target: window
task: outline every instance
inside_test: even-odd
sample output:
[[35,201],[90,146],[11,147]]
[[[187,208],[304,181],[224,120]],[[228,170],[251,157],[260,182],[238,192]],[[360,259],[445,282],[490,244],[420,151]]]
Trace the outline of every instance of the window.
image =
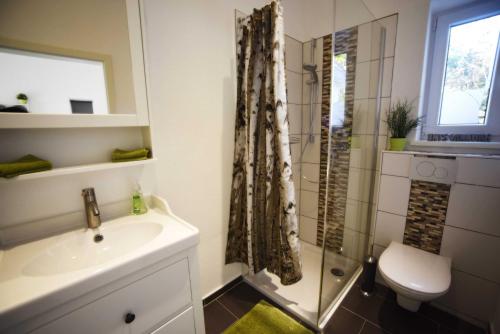
[[500,67],[499,63],[500,35],[500,3],[483,3],[477,6],[464,8],[438,16],[436,20],[435,38],[427,99],[428,106],[423,129],[424,139],[432,138],[436,135],[454,135],[459,138],[463,135],[479,135],[475,137],[490,138],[500,141]]
[[344,126],[345,108],[345,93],[346,87],[347,65],[347,53],[336,54],[333,60],[333,64],[334,68],[333,73],[333,82],[331,86],[331,121],[330,119],[331,126],[342,127]]

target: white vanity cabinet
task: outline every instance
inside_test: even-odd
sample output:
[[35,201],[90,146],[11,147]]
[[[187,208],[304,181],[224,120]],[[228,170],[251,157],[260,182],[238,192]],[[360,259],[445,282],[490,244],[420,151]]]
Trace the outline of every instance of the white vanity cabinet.
[[43,334],[140,334],[144,333],[167,334],[205,334],[202,301],[199,285],[197,247],[199,240],[199,231],[173,214],[165,201],[159,197],[151,196],[149,213],[138,216],[126,216],[103,223],[98,232],[104,237],[97,243],[83,241],[93,238],[96,231],[85,229],[70,232],[19,246],[0,252],[0,334],[22,334],[26,333]]
[[67,333],[75,334],[100,333],[113,334],[134,333],[189,334],[196,334],[193,309],[191,302],[192,298],[188,262],[186,258],[117,290],[33,331],[33,333],[40,334]]

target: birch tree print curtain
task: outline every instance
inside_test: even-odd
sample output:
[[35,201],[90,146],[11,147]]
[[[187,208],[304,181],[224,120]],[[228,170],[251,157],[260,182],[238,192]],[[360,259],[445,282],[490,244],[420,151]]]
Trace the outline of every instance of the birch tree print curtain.
[[302,278],[300,258],[295,196],[292,178],[292,168],[288,125],[284,57],[284,38],[282,8],[278,0],[259,10],[254,10],[253,14],[237,21],[237,97],[233,175],[228,238],[226,250],[226,263],[240,262],[248,264],[251,275],[265,269],[279,276],[282,284],[286,285],[293,284]]

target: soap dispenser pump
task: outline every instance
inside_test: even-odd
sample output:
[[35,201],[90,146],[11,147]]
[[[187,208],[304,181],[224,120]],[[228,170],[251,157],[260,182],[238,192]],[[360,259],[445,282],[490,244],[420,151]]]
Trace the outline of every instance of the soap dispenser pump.
[[136,215],[145,214],[148,210],[139,184],[137,183],[134,191],[132,197],[132,214]]

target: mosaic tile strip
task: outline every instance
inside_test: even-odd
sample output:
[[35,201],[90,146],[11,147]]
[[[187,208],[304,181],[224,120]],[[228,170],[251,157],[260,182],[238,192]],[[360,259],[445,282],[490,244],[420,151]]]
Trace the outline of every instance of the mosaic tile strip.
[[450,191],[450,185],[423,181],[412,180],[403,243],[432,253],[439,254],[441,245],[447,210]]
[[[330,127],[330,105],[332,50],[332,35],[323,37],[323,76],[321,114],[320,182],[318,209],[317,245],[322,246],[324,237],[326,248],[340,253],[343,241],[349,170],[350,155],[349,140],[352,134],[352,129],[354,102],[354,88],[358,33],[357,26],[335,33],[335,55],[346,54],[346,65],[347,69],[346,78],[345,101],[344,122],[342,127]],[[332,135],[332,142],[330,154],[328,154],[328,137]],[[327,165],[330,157],[330,170],[327,181]],[[326,232],[323,218],[326,213]]]

